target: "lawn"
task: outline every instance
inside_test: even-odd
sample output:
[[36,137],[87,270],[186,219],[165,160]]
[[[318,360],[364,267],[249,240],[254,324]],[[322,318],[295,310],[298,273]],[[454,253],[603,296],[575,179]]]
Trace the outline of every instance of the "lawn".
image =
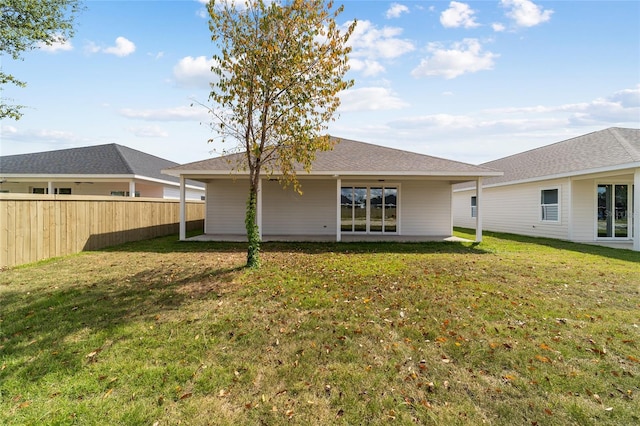
[[397,424],[470,425],[627,425],[640,423],[640,253],[501,234],[485,234],[484,243],[374,244],[264,244],[261,270],[244,270],[245,248],[243,244],[179,243],[172,237],[130,244],[0,271],[0,425],[164,425]]

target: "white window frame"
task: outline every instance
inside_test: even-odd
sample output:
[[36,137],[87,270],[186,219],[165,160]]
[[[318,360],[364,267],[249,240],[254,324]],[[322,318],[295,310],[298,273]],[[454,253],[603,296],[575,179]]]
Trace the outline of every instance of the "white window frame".
[[[539,205],[538,209],[539,213],[539,221],[542,223],[558,224],[561,223],[561,198],[561,187],[558,186],[554,187],[548,187],[540,188],[538,193],[539,199]],[[552,191],[557,190],[557,204],[544,204],[542,199],[544,191]],[[545,210],[545,206],[557,206],[557,219],[555,220],[545,219],[543,211]]]
[[[341,230],[342,234],[361,235],[401,235],[400,226],[400,209],[401,187],[400,183],[382,182],[343,182],[341,184],[341,188],[362,188],[366,189],[366,231],[349,231]],[[370,201],[372,188],[381,188],[384,195],[384,189],[389,188],[396,188],[396,231],[384,231],[384,220],[383,223],[383,228],[381,232],[370,230],[371,221],[370,217],[371,207]]]
[[470,200],[471,206],[471,216],[472,218],[476,218],[477,216],[477,196],[473,195],[475,196],[471,196],[471,202]]

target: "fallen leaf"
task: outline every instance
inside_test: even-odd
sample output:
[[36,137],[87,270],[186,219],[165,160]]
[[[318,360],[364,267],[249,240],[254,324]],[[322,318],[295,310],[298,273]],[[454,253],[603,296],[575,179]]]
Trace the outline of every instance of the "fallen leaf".
[[550,347],[544,343],[542,343],[541,345],[540,343],[540,348],[544,350],[551,351],[553,350]]
[[107,390],[103,396],[103,398],[105,398],[109,396],[113,391],[113,388],[109,388],[111,389]]
[[547,415],[552,416],[553,414],[553,413],[550,409],[546,408],[545,407],[544,411]]
[[192,396],[192,393],[190,392],[186,392],[188,393],[185,393],[178,399],[182,400],[186,399]]
[[637,358],[633,356],[629,355],[627,358],[631,361],[635,363],[640,363],[640,359]]
[[545,363],[549,363],[552,361],[547,357],[539,355],[535,355],[535,358],[539,361]]
[[285,415],[290,418],[294,415],[294,410],[292,409],[290,409],[285,412]]

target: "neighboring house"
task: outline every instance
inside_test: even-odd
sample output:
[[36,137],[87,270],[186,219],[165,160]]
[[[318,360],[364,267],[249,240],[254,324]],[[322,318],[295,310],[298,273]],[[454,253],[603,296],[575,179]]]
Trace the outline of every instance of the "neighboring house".
[[[454,186],[454,226],[473,227],[477,220],[477,213],[481,211],[483,227],[487,230],[622,247],[640,251],[640,129],[610,128],[482,164],[481,166],[503,170],[504,176],[483,179],[479,198],[474,184],[462,184]],[[475,203],[481,200],[483,208],[479,210]]]
[[[179,199],[179,179],[162,173],[162,169],[172,167],[179,164],[117,144],[102,145],[27,154],[4,156],[0,157],[0,192],[50,194],[122,196]],[[201,200],[204,195],[204,185],[189,181],[186,190],[186,197],[190,200]]]
[[[283,189],[278,180],[278,174],[262,178],[258,198],[257,221],[263,240],[422,240],[448,238],[452,236],[452,184],[501,175],[501,173],[482,167],[349,140],[339,140],[332,151],[318,152],[310,173],[297,171],[303,194],[299,194],[290,188]],[[244,154],[235,154],[169,168],[163,172],[185,179],[192,179],[206,184],[205,238],[221,240],[236,240],[245,238],[245,212],[249,189],[247,171],[237,171],[237,165]],[[179,237],[185,239],[184,226]],[[481,228],[475,237],[481,240]]]

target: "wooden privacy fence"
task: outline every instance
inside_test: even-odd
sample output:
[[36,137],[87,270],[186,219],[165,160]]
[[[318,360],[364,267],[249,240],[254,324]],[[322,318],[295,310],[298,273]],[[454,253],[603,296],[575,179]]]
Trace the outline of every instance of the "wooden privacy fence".
[[[84,250],[94,250],[127,242],[179,233],[179,201],[144,198],[49,195],[25,194],[0,194],[0,267],[13,266],[80,252]],[[203,229],[204,219],[204,202],[200,201],[187,202],[187,230]]]

